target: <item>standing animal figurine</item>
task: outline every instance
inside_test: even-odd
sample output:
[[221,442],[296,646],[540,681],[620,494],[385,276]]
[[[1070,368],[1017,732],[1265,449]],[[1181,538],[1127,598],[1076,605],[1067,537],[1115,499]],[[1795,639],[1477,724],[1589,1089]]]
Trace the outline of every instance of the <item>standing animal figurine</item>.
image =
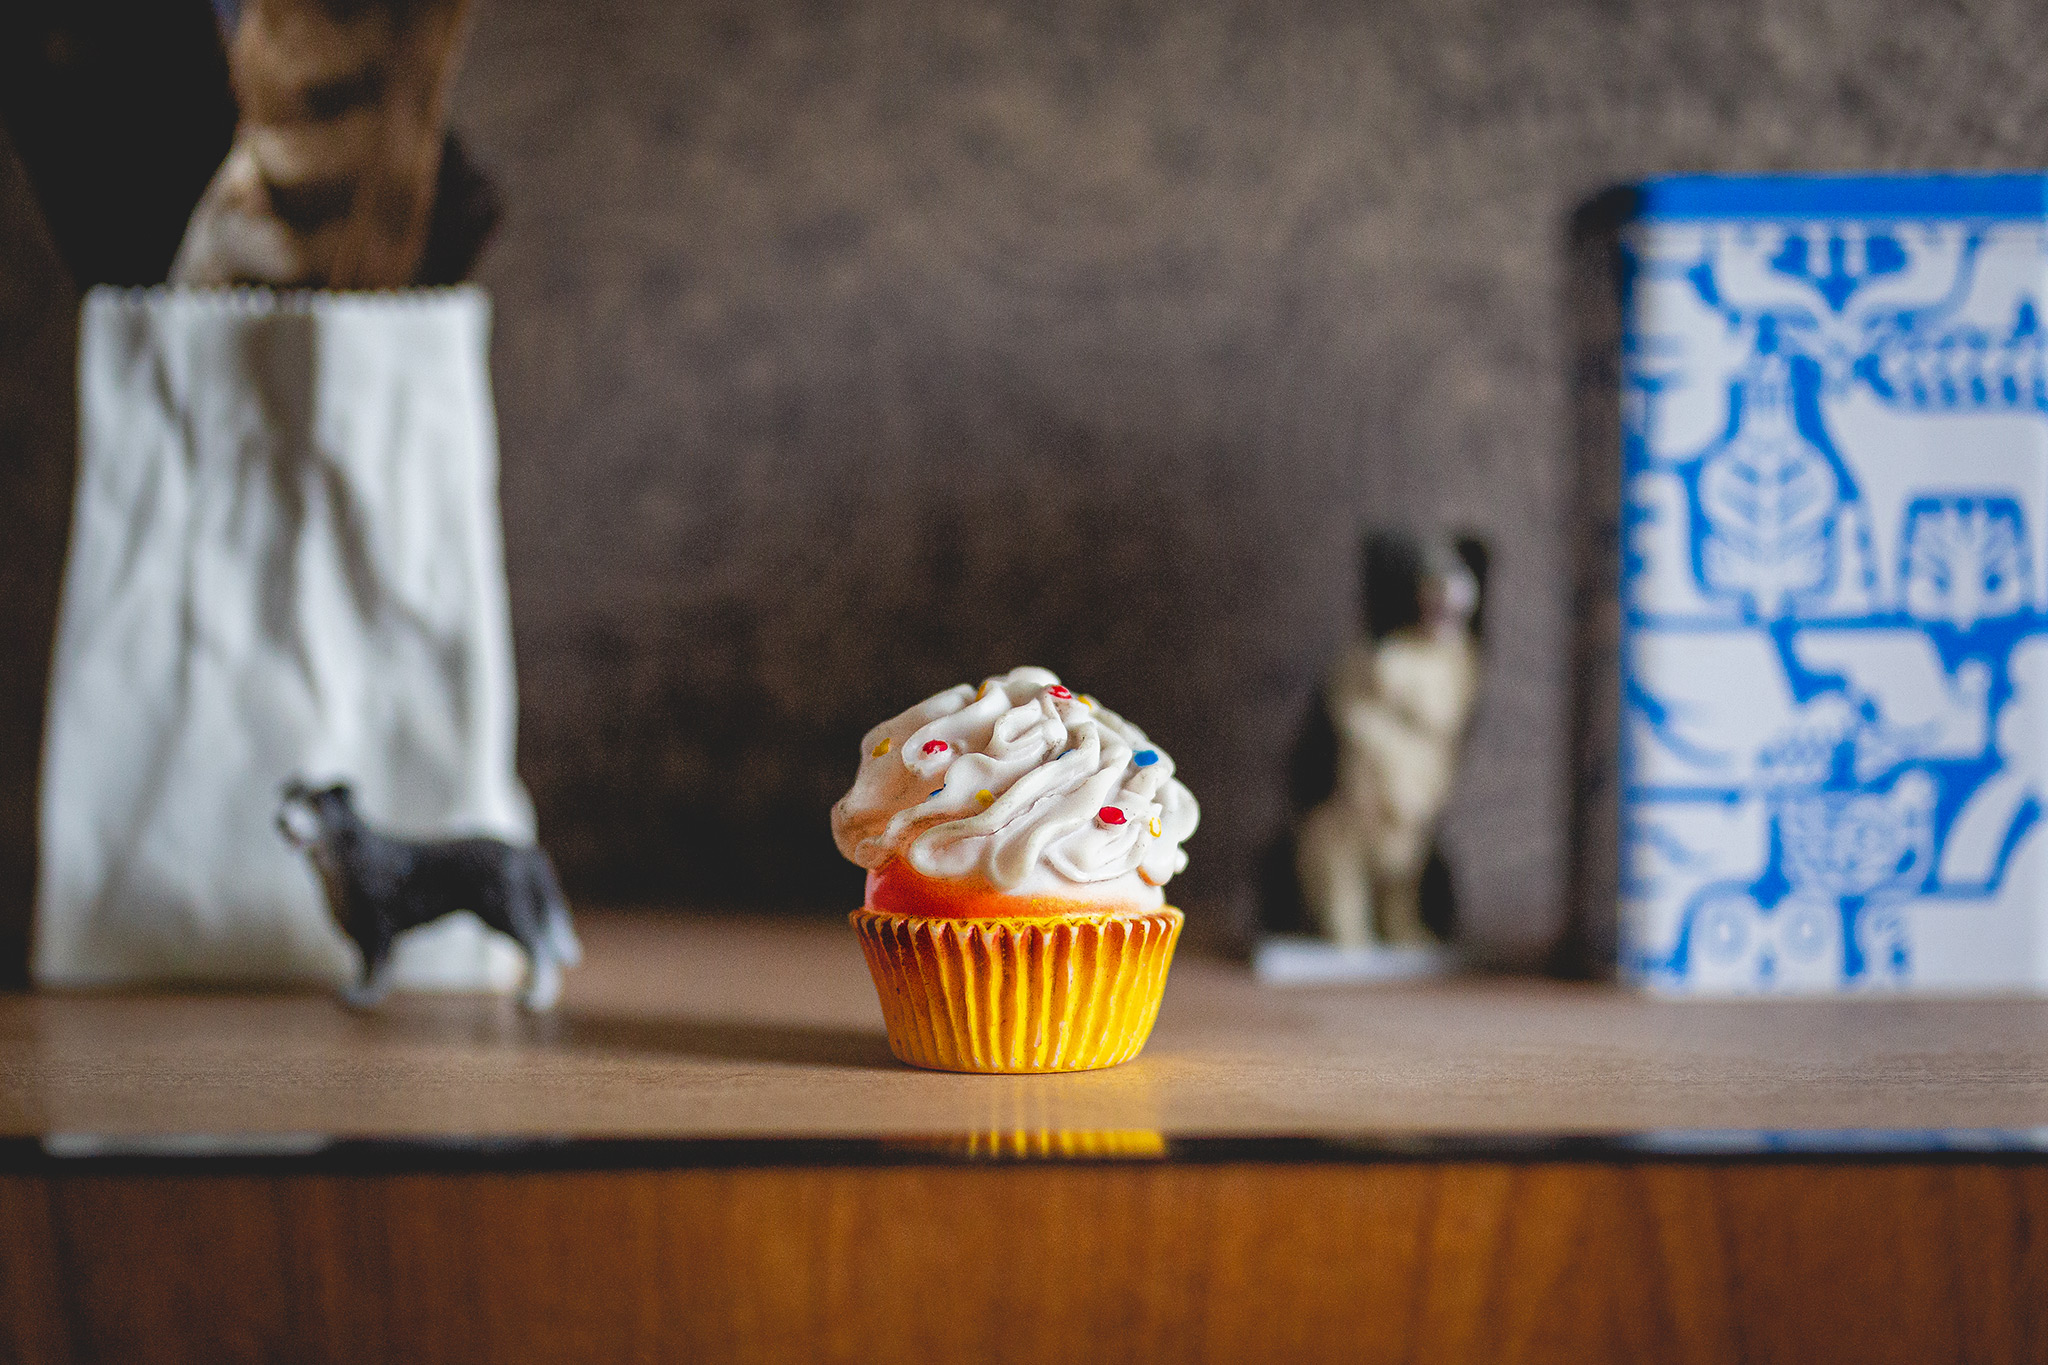
[[366,1008],[379,1002],[391,987],[392,945],[400,933],[461,909],[471,911],[488,926],[517,940],[530,959],[523,1004],[536,1012],[553,1007],[560,990],[560,968],[580,962],[580,946],[550,860],[542,849],[480,837],[431,842],[406,841],[371,830],[357,814],[347,784],[314,789],[296,780],[285,787],[277,821],[286,840],[307,853],[320,878],[331,914],[362,952],[362,979],[345,993],[349,1004]]
[[1479,621],[1487,559],[1486,546],[1474,539],[1418,538],[1382,533],[1368,539],[1365,556],[1365,635],[1347,648],[1334,669],[1324,698],[1336,743],[1335,786],[1329,797],[1302,819],[1296,838],[1297,870],[1304,904],[1323,933],[1340,947],[1427,945],[1438,941],[1425,921],[1422,888],[1476,698],[1480,661]]

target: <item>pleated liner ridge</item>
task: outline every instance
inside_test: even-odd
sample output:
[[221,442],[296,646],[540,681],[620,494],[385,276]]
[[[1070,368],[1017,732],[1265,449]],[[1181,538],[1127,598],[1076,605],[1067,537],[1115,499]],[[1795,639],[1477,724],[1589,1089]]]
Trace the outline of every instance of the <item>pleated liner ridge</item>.
[[1138,1055],[1154,1026],[1171,957],[1185,918],[1179,910],[1166,906],[1158,911],[1090,920],[920,918],[861,909],[851,915],[877,987],[892,1050],[901,1061],[924,1068],[989,1073],[1072,1071],[1112,1066]]

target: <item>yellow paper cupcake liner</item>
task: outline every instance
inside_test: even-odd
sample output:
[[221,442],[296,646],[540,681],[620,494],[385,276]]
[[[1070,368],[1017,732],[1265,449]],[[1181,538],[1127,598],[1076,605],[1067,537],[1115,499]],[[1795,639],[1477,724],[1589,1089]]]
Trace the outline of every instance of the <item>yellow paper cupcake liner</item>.
[[851,914],[878,991],[892,1052],[907,1064],[933,1069],[991,1073],[1074,1071],[1112,1066],[1138,1055],[1155,1023],[1174,947],[1185,919],[1179,910],[1166,906],[1155,912],[1077,920],[922,918],[862,909]]

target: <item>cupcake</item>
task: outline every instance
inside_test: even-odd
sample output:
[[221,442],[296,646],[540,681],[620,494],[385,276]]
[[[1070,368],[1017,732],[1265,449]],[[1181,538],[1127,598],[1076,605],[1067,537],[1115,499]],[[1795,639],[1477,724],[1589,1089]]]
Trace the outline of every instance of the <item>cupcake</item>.
[[1165,903],[1163,884],[1187,862],[1179,844],[1196,828],[1200,810],[1167,756],[1131,724],[1041,668],[1027,667],[939,693],[866,734],[854,788],[832,808],[833,835],[841,852],[868,872],[864,907],[852,915],[880,997],[893,1052],[912,1066],[971,1072],[1069,1071],[1111,1066],[1136,1056],[1151,1031],[1183,915]]

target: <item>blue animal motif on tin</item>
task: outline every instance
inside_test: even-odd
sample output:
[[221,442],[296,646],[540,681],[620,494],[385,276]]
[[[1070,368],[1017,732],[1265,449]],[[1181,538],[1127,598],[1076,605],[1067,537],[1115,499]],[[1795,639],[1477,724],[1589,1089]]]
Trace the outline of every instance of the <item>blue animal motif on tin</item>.
[[1906,507],[1901,571],[1905,609],[1917,620],[1945,623],[1966,631],[1981,621],[2018,616],[2029,604],[2030,560],[2023,513],[2013,497],[1919,496]]
[[1624,236],[1622,687],[1622,966],[1625,976],[1664,990],[1723,992],[2048,987],[2048,842],[2039,832],[2048,776],[2048,394],[2040,311],[2048,283],[2048,179],[2003,177],[1677,179],[1645,187],[1643,214]]
[[1934,808],[1937,792],[1930,776],[1910,769],[1887,792],[1818,790],[1785,793],[1776,803],[1775,822],[1783,854],[1782,870],[1793,891],[1824,898],[1865,897],[1889,890],[1907,892],[1916,891],[1932,869]]

